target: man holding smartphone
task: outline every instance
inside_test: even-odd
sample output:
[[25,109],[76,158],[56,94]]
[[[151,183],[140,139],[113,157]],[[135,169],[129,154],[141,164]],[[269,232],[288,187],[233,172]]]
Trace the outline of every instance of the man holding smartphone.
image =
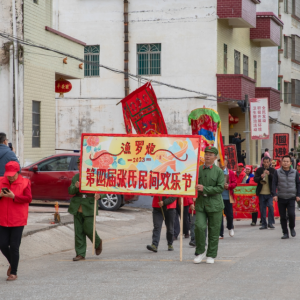
[[19,163],[20,166],[20,164],[14,152],[12,146],[10,149],[7,137],[5,133],[0,133],[0,177],[3,177],[5,172],[5,166],[8,162],[13,161],[15,161]]

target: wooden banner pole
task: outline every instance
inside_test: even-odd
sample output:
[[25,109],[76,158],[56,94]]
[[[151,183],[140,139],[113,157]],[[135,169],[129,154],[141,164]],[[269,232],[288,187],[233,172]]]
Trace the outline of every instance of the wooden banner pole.
[[182,257],[183,251],[182,246],[183,248],[183,210],[184,208],[183,203],[183,199],[181,196],[180,201],[181,201],[180,205],[181,207],[180,214],[180,261],[182,261]]
[[[94,215],[93,230],[93,255],[95,255],[95,243],[96,227],[96,214],[97,204],[98,202],[95,197],[94,200]],[[95,196],[96,197],[96,193]]]

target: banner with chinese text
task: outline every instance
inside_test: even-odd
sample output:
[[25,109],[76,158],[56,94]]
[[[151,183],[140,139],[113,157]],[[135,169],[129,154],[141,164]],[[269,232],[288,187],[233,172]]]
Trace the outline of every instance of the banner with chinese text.
[[250,110],[251,132],[251,139],[254,140],[265,139],[269,139],[269,117],[268,98],[252,98],[254,99],[250,99]]
[[129,134],[133,134],[132,127],[132,123],[137,134],[168,134],[167,130],[163,116],[159,106],[157,100],[154,90],[150,82],[147,83],[131,93],[125,98],[121,101],[123,110],[123,114],[126,132]]
[[259,210],[259,201],[257,196],[256,195],[256,190],[257,186],[255,185],[243,184],[238,184],[236,188],[234,189],[235,199],[235,203],[233,203],[233,212],[251,213],[256,212]]
[[225,157],[226,157],[228,161],[228,166],[227,164],[228,169],[232,170],[233,171],[237,171],[237,157],[236,146],[235,144],[232,144],[228,145],[224,145]]
[[80,190],[86,193],[125,194],[173,196],[196,196],[196,192],[195,188],[198,181],[199,153],[200,138],[198,136],[168,135],[131,135],[109,134],[82,134],[81,147]]
[[285,133],[275,133],[273,136],[273,159],[277,160],[278,159],[285,155],[288,155],[289,151],[289,134]]

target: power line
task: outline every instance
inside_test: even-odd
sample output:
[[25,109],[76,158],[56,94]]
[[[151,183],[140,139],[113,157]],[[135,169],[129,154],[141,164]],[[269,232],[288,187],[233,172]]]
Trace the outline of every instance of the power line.
[[[71,54],[65,53],[61,51],[41,45],[34,44],[34,43],[30,41],[26,41],[17,37],[15,37],[9,34],[2,31],[0,31],[0,36],[12,41],[16,41],[23,45],[38,48],[44,50],[49,51],[65,56],[72,58],[83,63],[88,64],[94,66],[98,66],[107,70],[120,74],[124,74],[131,78],[131,79],[136,78],[139,80],[143,80],[147,82],[150,80],[148,78],[139,76],[128,72],[129,73],[113,68],[104,65],[91,62],[85,60],[75,56]],[[218,97],[215,95],[210,94],[189,89],[162,82],[161,81],[151,80],[154,83],[165,86],[175,89],[194,93],[204,96],[215,98],[217,99],[213,99],[209,98],[203,100],[215,101],[219,101],[218,100],[217,98],[221,98],[223,100],[234,101],[240,101],[240,100],[223,97]]]

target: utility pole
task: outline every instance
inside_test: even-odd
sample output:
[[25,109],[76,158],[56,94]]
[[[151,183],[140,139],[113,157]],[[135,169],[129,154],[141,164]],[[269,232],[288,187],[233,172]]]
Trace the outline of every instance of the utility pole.
[[246,150],[247,148],[246,157],[246,164],[249,165],[250,165],[250,159],[251,155],[250,148],[250,134],[249,117],[249,99],[248,95],[245,95],[245,124],[246,142]]

